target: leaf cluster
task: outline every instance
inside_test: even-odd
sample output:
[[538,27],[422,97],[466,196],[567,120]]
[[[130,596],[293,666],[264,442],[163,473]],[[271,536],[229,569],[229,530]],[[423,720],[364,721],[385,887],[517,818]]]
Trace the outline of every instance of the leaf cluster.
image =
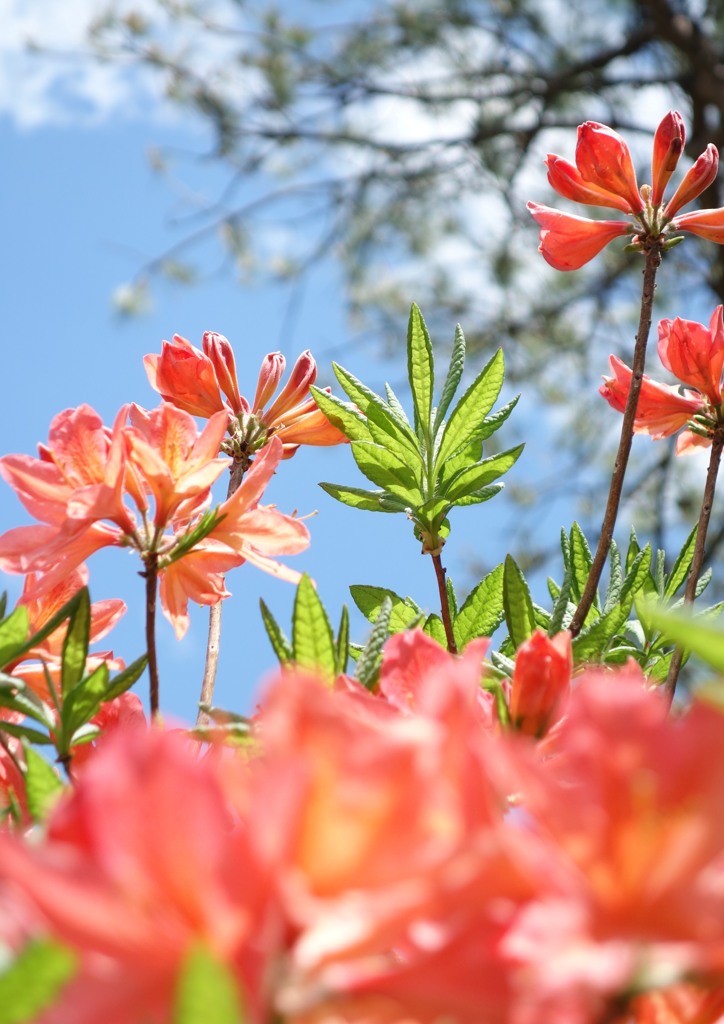
[[496,351],[454,406],[453,401],[463,375],[465,360],[465,340],[461,327],[456,329],[451,359],[438,403],[434,405],[434,361],[430,336],[419,308],[412,304],[407,333],[408,374],[413,398],[413,417],[411,421],[391,387],[386,383],[384,398],[366,387],[352,374],[335,364],[335,373],[350,402],[313,387],[312,392],[320,409],[350,440],[353,456],[361,473],[378,489],[372,490],[327,483],[320,484],[327,493],[343,503],[362,510],[405,514],[414,524],[415,536],[421,541],[423,553],[438,555],[450,531],[448,516],[453,507],[476,504],[489,500],[503,488],[499,480],[514,465],[523,450],[523,444],[483,458],[483,443],[502,426],[517,403],[517,397],[492,413],[504,381],[503,351]]

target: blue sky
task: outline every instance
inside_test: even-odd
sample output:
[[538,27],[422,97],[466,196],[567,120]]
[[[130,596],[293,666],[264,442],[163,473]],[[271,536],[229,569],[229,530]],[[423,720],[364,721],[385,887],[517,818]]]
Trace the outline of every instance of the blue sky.
[[[286,319],[288,291],[280,286],[238,287],[230,275],[214,275],[190,288],[163,282],[155,287],[152,307],[144,317],[119,319],[110,300],[114,290],[180,235],[170,220],[175,200],[166,183],[151,173],[145,154],[150,146],[192,146],[204,141],[197,126],[179,121],[139,85],[79,77],[79,69],[53,68],[46,59],[25,57],[17,50],[11,55],[17,90],[0,81],[0,142],[5,172],[0,206],[4,230],[3,315],[4,400],[0,406],[0,450],[33,453],[37,442],[46,439],[49,422],[59,410],[88,401],[110,424],[122,403],[157,404],[142,367],[143,354],[160,350],[161,340],[179,332],[198,345],[204,330],[224,332],[234,344],[242,389],[252,393],[263,354],[280,348],[290,363],[303,348],[311,348],[319,363],[323,383],[330,382],[332,356],[378,390],[385,376],[399,386],[403,368],[377,360],[372,350],[353,344],[345,317],[338,271],[330,260],[311,277],[290,329]],[[347,448],[303,450],[283,466],[264,497],[285,512],[319,512],[310,522],[311,550],[288,563],[311,574],[335,620],[352,583],[375,583],[411,596],[432,610],[436,605],[434,574],[402,517],[361,513],[338,505],[317,487],[318,480],[363,485]],[[243,711],[252,708],[257,683],[276,663],[259,621],[258,600],[262,596],[285,626],[289,625],[294,588],[245,565],[228,576],[233,598],[226,602],[217,703]],[[187,720],[193,716],[203,666],[207,611],[194,608],[187,638],[178,643],[165,619],[159,622],[162,706],[167,713]],[[456,511],[445,559],[462,591],[473,582],[467,570],[473,557],[494,566],[504,555],[502,534],[512,510],[503,493],[491,504]],[[107,643],[128,662],[143,651],[142,586],[136,562],[125,552],[111,549],[90,561],[92,598],[123,597],[130,609]],[[0,527],[2,531],[30,521],[9,487],[0,483]],[[48,8],[37,0],[3,0],[10,16]],[[22,580],[8,576],[3,583],[14,600]],[[355,616],[352,637],[362,641],[367,625]],[[73,4],[79,23],[93,4]],[[214,187],[200,174],[198,187]]]

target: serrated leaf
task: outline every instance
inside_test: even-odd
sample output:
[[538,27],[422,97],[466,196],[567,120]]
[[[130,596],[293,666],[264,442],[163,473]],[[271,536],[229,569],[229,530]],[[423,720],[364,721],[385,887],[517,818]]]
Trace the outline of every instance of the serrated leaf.
[[384,385],[386,399],[388,404],[395,415],[404,423],[409,426],[409,421],[403,407],[394,391],[386,381]]
[[643,587],[651,593],[655,593],[655,587],[650,575],[650,570],[652,551],[651,547],[648,543],[635,557],[631,563],[622,586],[619,603],[623,603],[629,596],[634,597]]
[[400,420],[382,398],[337,364],[333,364],[334,371],[342,387],[367,418],[367,428],[372,439],[378,443],[388,445],[404,458],[410,455],[419,461],[420,457],[417,440],[408,425]]
[[571,575],[570,566],[564,567],[564,575],[559,593],[555,599],[548,628],[548,632],[549,636],[553,636],[565,628],[568,624],[574,612],[572,610],[569,618],[569,609],[576,608],[570,600],[571,592]]
[[330,394],[315,386],[311,386],[309,390],[319,408],[331,423],[339,429],[349,440],[369,440],[370,436],[366,419],[356,408],[336,396]]
[[516,462],[523,450],[525,445],[521,444],[512,449],[487,458],[476,465],[460,470],[447,484],[442,492],[450,502],[455,502],[460,498],[476,492],[506,473]]
[[503,603],[505,619],[509,630],[510,638],[516,650],[525,640],[531,636],[536,627],[536,622],[532,599],[528,585],[522,572],[512,557],[508,555],[505,559],[503,581]]
[[0,666],[4,667],[17,659],[17,651],[23,647],[28,636],[29,628],[28,609],[23,605],[19,605],[0,625]]
[[90,600],[88,590],[85,586],[78,592],[76,604],[71,614],[65,639],[63,644],[62,657],[61,692],[65,695],[71,691],[83,676],[87,657],[90,638]]
[[479,436],[484,420],[498,397],[502,386],[504,375],[504,362],[502,350],[498,350],[470,386],[454,409],[445,427],[439,449],[436,455],[436,468],[442,465],[446,460]]
[[623,576],[620,552],[615,540],[611,540],[608,559],[609,563],[609,582],[604,600],[603,609],[604,614],[611,610],[617,603],[618,605],[623,583]]
[[385,508],[381,501],[385,493],[381,490],[372,491],[353,487],[347,487],[326,482],[322,482],[318,485],[334,499],[353,508],[377,512],[396,512],[401,510],[396,508]]
[[342,608],[340,621],[335,648],[336,652],[336,660],[335,675],[341,675],[346,673],[349,654],[349,613],[346,603]]
[[397,633],[409,627],[423,612],[410,597],[401,597],[394,592],[385,588],[365,585],[350,585],[350,593],[358,609],[372,624],[377,620],[384,602],[388,600],[390,604],[389,622],[388,629],[390,633]]
[[602,616],[584,633],[579,634],[573,641],[572,647],[575,663],[591,661],[605,654],[608,644],[626,622],[630,611],[630,604],[627,602],[622,605],[618,605],[606,614]]
[[242,1004],[242,997],[234,973],[203,945],[196,945],[186,956],[177,983],[173,1024],[243,1024],[245,1017]]
[[665,562],[666,556],[664,550],[660,549],[657,551],[654,563],[653,577],[657,593],[658,598],[663,600],[666,580],[665,569]]
[[260,601],[260,608],[264,626],[274,652],[281,665],[287,665],[293,661],[293,653],[291,644],[266,604],[261,598]]
[[103,703],[108,702],[117,698],[130,689],[141,676],[145,670],[148,660],[147,655],[142,655],[110,680],[106,692],[103,697]]
[[666,582],[663,595],[665,599],[670,600],[679,588],[686,581],[692,563],[698,527],[698,523],[689,535],[676,558]]
[[501,427],[503,423],[507,420],[518,403],[520,395],[516,396],[495,412],[485,417],[480,427],[476,432],[476,438],[482,441],[486,440]]
[[24,754],[26,767],[25,776],[25,788],[29,813],[35,822],[44,821],[52,806],[65,788],[56,771],[33,747],[25,745]]
[[381,445],[366,441],[356,441],[351,444],[353,456],[358,467],[365,477],[384,490],[397,496],[408,505],[415,506],[421,503],[422,497],[419,485],[408,463],[401,459],[388,449]]
[[463,603],[453,625],[453,631],[457,647],[461,651],[473,639],[483,636],[491,637],[503,619],[503,584],[504,566],[500,564],[484,577],[473,589]]
[[483,488],[478,491],[471,493],[459,498],[455,502],[455,506],[462,507],[474,504],[478,504],[489,500],[498,494],[504,487],[504,483],[495,483]]
[[466,345],[462,327],[458,324],[455,331],[452,354],[441,396],[435,415],[433,433],[437,434],[439,428],[442,423],[459,384],[464,370]]
[[13,961],[9,967],[0,974],[0,1024],[32,1024],[44,1010],[50,1007],[65,984],[69,982],[75,970],[75,956],[71,951],[50,939],[32,940]]
[[431,613],[425,621],[422,628],[424,633],[436,641],[439,645],[447,650],[447,640],[444,625],[441,618],[436,613]]
[[445,585],[451,619],[454,621],[458,613],[457,599],[453,583],[451,578],[448,575],[445,580]]
[[355,679],[363,686],[368,689],[373,689],[379,673],[384,645],[389,635],[389,625],[391,610],[391,601],[386,597],[383,601],[367,642],[364,647],[357,663],[355,674]]
[[298,585],[293,608],[292,647],[294,662],[301,667],[316,671],[325,675],[330,683],[334,680],[336,664],[336,655],[331,627],[327,614],[312,582],[308,575],[304,574]]
[[432,399],[434,384],[434,368],[432,348],[429,333],[419,307],[413,302],[408,323],[407,344],[408,376],[412,393],[415,415],[415,427],[423,437],[429,437],[431,421]]
[[[574,521],[570,534],[570,556],[572,573],[571,578],[571,589],[574,600],[579,603],[589,576],[593,560],[589,545],[578,523]],[[600,602],[597,593],[586,621],[590,621],[588,616],[595,617],[595,612],[600,612]]]

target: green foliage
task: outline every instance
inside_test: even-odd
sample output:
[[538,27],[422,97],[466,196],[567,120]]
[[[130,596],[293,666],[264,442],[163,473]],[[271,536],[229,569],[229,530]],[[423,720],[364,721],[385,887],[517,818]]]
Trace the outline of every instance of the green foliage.
[[21,607],[0,623],[0,645],[2,649],[3,667],[11,666],[67,621],[67,627],[62,648],[61,671],[61,689],[59,693],[46,669],[46,681],[52,704],[47,703],[19,678],[0,673],[0,707],[25,715],[25,721],[20,723],[3,721],[0,726],[3,731],[33,744],[55,747],[59,761],[69,762],[73,744],[93,739],[95,732],[89,721],[99,712],[102,703],[115,699],[132,686],[144,671],[148,659],[144,655],[111,679],[107,664],[102,663],[90,673],[86,673],[90,631],[90,598],[87,588],[82,588],[35,634],[28,637],[27,610]]
[[186,957],[177,984],[173,1024],[243,1024],[245,1017],[243,1010],[241,994],[233,973],[203,945],[195,945]]
[[64,786],[56,771],[45,759],[26,743],[24,747],[24,757],[26,766],[25,775],[25,789],[29,812],[34,821],[43,822],[59,795],[63,792]]
[[335,373],[350,402],[346,402],[313,388],[312,392],[320,408],[350,440],[353,457],[363,475],[380,490],[370,491],[327,483],[320,484],[327,493],[344,504],[370,511],[403,512],[411,521],[424,553],[438,554],[449,532],[448,516],[453,507],[483,502],[496,495],[503,485],[497,482],[516,462],[522,451],[523,445],[483,458],[483,442],[503,424],[515,405],[515,400],[491,415],[505,378],[502,351],[497,351],[447,416],[463,374],[465,359],[465,338],[459,326],[456,330],[453,350],[438,409],[433,409],[434,363],[430,336],[419,308],[413,304],[408,324],[407,341],[408,374],[414,412],[412,425],[388,384],[385,398],[376,394],[346,370],[335,365]]
[[264,602],[260,600],[262,619],[266,632],[276,656],[282,666],[295,665],[319,674],[331,687],[336,676],[345,672],[350,652],[348,609],[343,608],[336,637],[332,629],[330,618],[310,578],[305,573],[298,584],[294,602],[291,641],[285,634],[277,620]]
[[32,1024],[44,1010],[52,1005],[59,993],[72,977],[75,967],[75,959],[72,953],[59,944],[50,940],[36,940],[29,943],[23,950],[0,975],[0,1024]]

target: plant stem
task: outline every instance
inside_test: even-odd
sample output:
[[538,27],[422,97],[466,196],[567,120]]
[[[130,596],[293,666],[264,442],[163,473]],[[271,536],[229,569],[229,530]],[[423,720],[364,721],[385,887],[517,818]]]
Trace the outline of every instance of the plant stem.
[[632,378],[624,412],[619,445],[614,465],[609,493],[598,543],[585,587],[569,628],[574,637],[579,633],[596,597],[598,586],[608,555],[617,517],[625,475],[632,444],[634,423],[645,364],[646,348],[651,324],[656,274],[661,261],[661,251],[658,244],[653,244],[646,254],[643,281],[640,315],[632,366]]
[[[698,525],[692,561],[687,580],[684,598],[685,604],[690,605],[694,600],[704,558],[706,539],[715,493],[717,478],[724,446],[724,428],[719,427],[714,434]],[[677,682],[683,659],[683,648],[677,645],[673,655],[665,685],[665,691],[671,703],[673,700]]]
[[151,718],[155,718],[159,711],[159,681],[157,657],[155,628],[157,597],[158,552],[150,551],[144,555],[144,570],[142,574],[146,581],[146,637],[150,691],[149,698]]
[[432,559],[436,574],[441,604],[441,613],[445,631],[448,651],[452,654],[457,654],[457,648],[454,636],[451,617],[447,590],[445,581],[446,571],[442,565],[440,554],[432,554]]
[[[222,600],[210,607],[205,665],[199,701],[200,705],[208,706],[212,702],[219,658],[222,616]],[[249,463],[234,459],[230,469],[230,477],[227,492],[227,500],[237,490],[241,483]],[[196,724],[203,725],[208,723],[208,715],[199,707]]]

